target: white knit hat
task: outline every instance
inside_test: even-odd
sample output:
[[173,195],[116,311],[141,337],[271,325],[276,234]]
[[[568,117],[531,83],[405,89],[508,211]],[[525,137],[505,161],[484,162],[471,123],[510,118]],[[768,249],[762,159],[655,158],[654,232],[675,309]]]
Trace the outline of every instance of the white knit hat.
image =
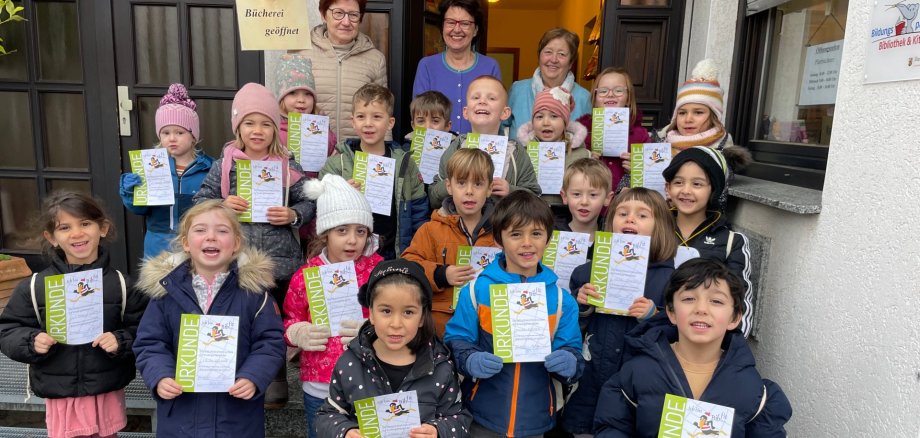
[[325,231],[341,225],[356,224],[367,226],[372,233],[373,229],[373,219],[370,206],[363,194],[347,183],[345,179],[338,175],[327,174],[321,180],[317,179],[308,180],[304,187],[304,192],[307,197],[316,201],[317,210],[316,219],[316,233],[321,234]]

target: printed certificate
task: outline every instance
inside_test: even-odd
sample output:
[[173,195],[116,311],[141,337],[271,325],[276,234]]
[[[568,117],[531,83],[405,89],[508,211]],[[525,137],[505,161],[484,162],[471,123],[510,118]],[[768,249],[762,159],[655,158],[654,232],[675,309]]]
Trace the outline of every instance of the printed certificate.
[[85,271],[49,276],[44,278],[46,307],[45,312],[46,332],[58,342],[63,344],[74,345],[90,343],[103,332],[103,273],[101,268]]
[[484,151],[491,157],[494,167],[493,177],[503,177],[504,173],[504,168],[508,145],[508,137],[505,136],[471,133],[466,136],[466,148],[478,148]]
[[434,176],[438,175],[440,162],[442,156],[451,143],[453,137],[452,133],[419,127],[414,130],[411,149],[412,157],[419,169],[425,184],[432,184]]
[[227,392],[235,381],[239,320],[237,316],[182,314],[177,353],[176,380],[183,388],[183,392]]
[[591,139],[592,149],[597,152],[601,152],[601,156],[618,157],[622,154],[628,152],[629,135],[630,127],[630,117],[629,108],[594,108],[592,111],[592,126]]
[[504,363],[519,362],[543,362],[552,350],[552,340],[549,329],[546,293],[546,285],[542,283],[518,283],[516,284],[496,284],[490,285],[491,308],[494,354],[502,358]]
[[650,248],[650,237],[631,234],[618,234],[606,232],[596,232],[595,238],[591,274],[591,283],[596,287],[601,299],[589,298],[588,303],[599,308],[598,311],[628,316],[628,308],[636,298],[643,296]]
[[539,142],[533,141],[528,143],[527,150],[535,171],[537,173],[538,181],[544,194],[558,194],[561,192],[564,173],[565,169],[566,147],[564,142]]
[[354,262],[349,261],[304,269],[303,273],[312,324],[329,326],[332,334],[337,335],[341,328],[341,321],[352,320],[358,321],[363,319],[363,312],[358,300],[359,289]]
[[248,201],[249,207],[239,218],[240,222],[255,223],[268,223],[267,214],[268,207],[284,206],[284,182],[282,176],[282,167],[285,163],[278,161],[236,160],[237,195]]
[[288,148],[295,158],[306,172],[318,172],[324,164],[328,155],[329,127],[329,116],[303,114],[291,111],[288,115]]
[[666,197],[665,186],[665,179],[662,172],[670,165],[672,157],[671,145],[667,143],[644,143],[642,144],[633,144],[630,159],[631,170],[630,173],[630,187],[644,187],[657,191]]
[[695,438],[711,436],[731,436],[734,414],[733,408],[682,397],[666,393],[663,407],[658,436],[660,438]]
[[163,148],[129,151],[132,172],[141,176],[142,184],[134,187],[134,205],[141,206],[174,205],[175,201],[174,189],[167,150]]
[[[456,261],[455,265],[462,266],[473,266],[475,271],[474,276],[474,280],[481,273],[484,268],[490,264],[502,249],[494,247],[468,246],[460,246],[458,248]],[[457,304],[461,289],[467,285],[463,285],[454,287],[453,302],[451,309],[455,309]]]
[[674,259],[675,269],[677,268],[685,262],[692,259],[700,257],[699,251],[695,248],[687,246],[678,246],[677,252]]
[[361,183],[361,190],[371,207],[372,213],[388,216],[390,215],[394,193],[396,165],[395,159],[366,153],[358,150],[355,155],[353,178]]
[[404,438],[409,436],[409,431],[421,425],[417,392],[413,390],[359,400],[354,403],[360,431],[365,438]]
[[545,250],[543,258],[543,264],[550,268],[558,276],[557,286],[568,291],[571,275],[575,268],[586,263],[588,250],[592,244],[590,235],[586,233],[569,232],[554,230],[551,239]]

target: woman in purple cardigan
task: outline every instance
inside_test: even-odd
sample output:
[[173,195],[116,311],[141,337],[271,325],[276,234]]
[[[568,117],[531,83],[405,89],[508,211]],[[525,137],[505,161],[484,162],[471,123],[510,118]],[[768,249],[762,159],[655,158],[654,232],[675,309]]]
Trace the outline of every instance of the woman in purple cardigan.
[[499,67],[494,59],[476,52],[471,47],[478,41],[478,30],[483,24],[483,15],[478,0],[443,0],[439,5],[442,33],[446,48],[443,52],[423,58],[418,65],[413,87],[413,96],[432,90],[442,92],[452,104],[450,120],[453,130],[460,133],[470,132],[470,123],[462,117],[462,109],[465,103],[468,86],[476,78],[483,75],[492,75],[501,80]]

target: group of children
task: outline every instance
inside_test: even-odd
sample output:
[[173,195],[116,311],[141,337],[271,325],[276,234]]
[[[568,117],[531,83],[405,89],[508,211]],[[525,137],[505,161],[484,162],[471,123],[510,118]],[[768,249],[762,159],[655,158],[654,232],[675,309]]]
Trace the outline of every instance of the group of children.
[[[264,436],[264,407],[285,403],[284,369],[290,348],[298,350],[308,436],[361,438],[354,402],[363,398],[415,390],[422,424],[409,432],[410,437],[472,437],[539,436],[559,428],[579,436],[657,436],[665,392],[735,408],[731,436],[782,436],[792,408],[777,385],[760,377],[744,338],[750,333],[752,312],[747,241],[724,220],[722,198],[734,170],[746,157],[725,143],[720,90],[710,77],[692,79],[682,86],[672,121],[663,136],[680,150],[664,173],[669,204],[659,193],[643,188],[616,190],[630,157],[599,157],[587,143],[591,120],[569,122],[573,104],[569,91],[555,87],[537,94],[531,120],[508,145],[503,174],[496,177],[491,156],[466,144],[466,133],[456,135],[443,155],[434,182],[426,187],[406,145],[383,140],[394,124],[394,97],[388,89],[370,83],[355,92],[352,124],[359,137],[335,143],[319,175],[307,175],[284,146],[287,112],[313,113],[314,87],[304,59],[286,54],[281,72],[290,72],[277,97],[260,84],[246,84],[233,99],[231,118],[233,136],[215,161],[196,148],[200,133],[194,104],[181,85],[171,86],[155,116],[160,145],[169,152],[177,200],[173,206],[135,207],[132,193],[141,177],[123,174],[119,192],[127,208],[148,218],[144,260],[136,284],[113,269],[102,242],[115,234],[111,221],[94,198],[66,191],[45,199],[42,227],[53,265],[20,284],[0,318],[0,349],[13,359],[29,364],[30,389],[45,399],[49,436],[112,436],[126,424],[123,389],[138,368],[157,402],[158,436]],[[596,311],[586,300],[600,297],[590,279],[591,261],[575,269],[568,288],[557,286],[558,276],[541,261],[554,230],[587,233],[592,242],[597,231],[650,236],[651,246],[644,290],[623,316]],[[191,392],[176,381],[177,355],[184,314],[239,316],[234,385],[225,393]],[[493,352],[491,285],[541,282],[545,287],[551,351],[542,362],[506,363]],[[89,344],[69,345],[49,335],[46,325],[46,277],[102,268],[103,333]],[[364,318],[342,321],[338,333],[312,319],[304,270],[349,261],[354,263]],[[240,223],[237,217],[250,206],[237,192],[235,172],[240,159],[281,162],[284,202],[267,210],[268,223]],[[463,112],[475,133],[496,135],[510,111],[502,82],[486,75],[471,82]],[[396,160],[395,184],[389,214],[374,213],[353,173],[357,151]],[[608,68],[596,78],[594,106],[632,107],[632,141],[648,141],[627,72]],[[560,194],[543,194],[524,145],[531,140],[565,142],[567,160]],[[412,102],[412,126],[450,131],[450,102],[437,92],[426,92]],[[460,247],[496,247],[501,250],[481,272],[456,262]],[[690,247],[698,258],[679,264]]]

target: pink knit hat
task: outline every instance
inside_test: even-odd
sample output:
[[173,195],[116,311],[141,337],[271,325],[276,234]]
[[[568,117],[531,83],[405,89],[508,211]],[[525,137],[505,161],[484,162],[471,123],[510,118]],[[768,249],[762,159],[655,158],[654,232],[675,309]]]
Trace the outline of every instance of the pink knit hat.
[[257,113],[264,115],[272,120],[277,128],[280,126],[280,113],[278,105],[278,101],[271,92],[267,88],[260,84],[254,83],[247,83],[238,91],[233,100],[231,112],[231,119],[232,131],[236,133],[244,117],[250,114]]
[[572,109],[574,105],[574,101],[572,96],[566,89],[559,87],[554,87],[550,89],[545,89],[536,95],[532,111],[532,116],[541,110],[546,109],[560,116],[564,121],[566,126],[568,125]]
[[697,64],[691,73],[691,77],[679,87],[674,111],[671,122],[671,128],[675,125],[678,110],[684,105],[691,103],[705,105],[716,115],[719,121],[724,123],[723,91],[717,78],[718,74],[718,69],[713,59],[704,59]]
[[200,141],[199,117],[196,112],[197,104],[189,98],[187,90],[184,85],[178,83],[170,85],[167,92],[162,98],[155,115],[155,128],[158,135],[163,127],[173,125],[181,127],[189,131],[196,140]]

